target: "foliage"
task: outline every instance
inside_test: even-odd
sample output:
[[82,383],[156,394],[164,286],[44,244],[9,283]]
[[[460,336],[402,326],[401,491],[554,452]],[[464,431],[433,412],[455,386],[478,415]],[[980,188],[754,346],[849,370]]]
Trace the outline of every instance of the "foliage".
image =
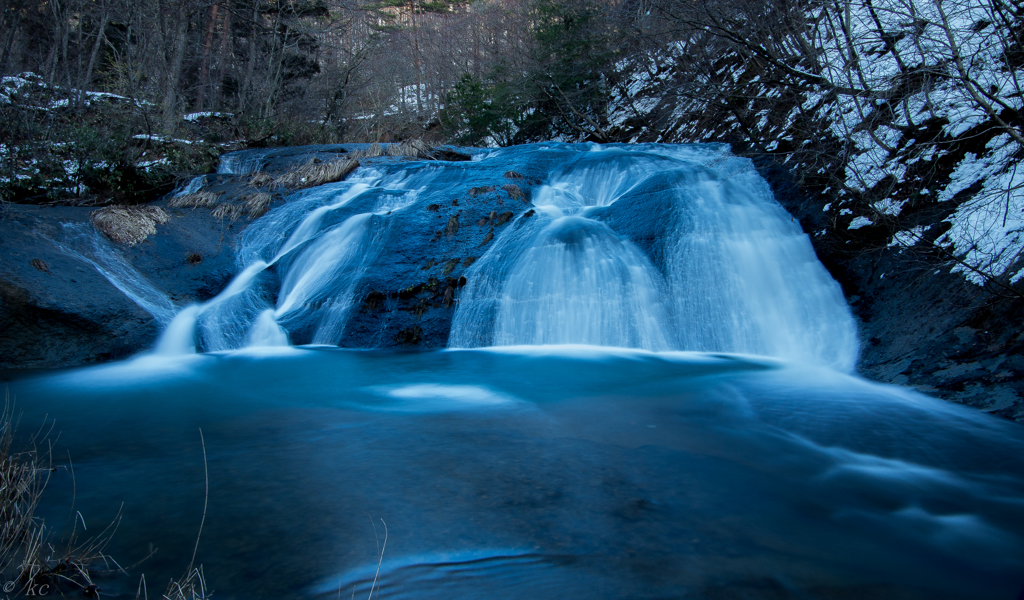
[[[5,142],[0,152],[0,198],[7,202],[97,204],[113,202],[124,204],[147,202],[171,190],[179,179],[215,169],[221,149],[214,144],[153,135],[151,106],[113,95],[88,93],[51,87],[35,76],[24,74],[17,78],[5,78],[5,102],[0,102],[0,133]],[[228,125],[222,124],[188,125],[213,138],[216,130]]]
[[538,16],[536,28],[535,66],[529,76],[534,98],[534,109],[524,124],[521,139],[539,139],[549,137],[581,137],[595,141],[609,141],[604,120],[609,97],[608,88],[619,49],[619,37],[611,22],[615,15],[615,7],[583,0],[560,1],[552,0],[537,0],[535,6]]
[[447,138],[459,144],[476,145],[487,145],[489,141],[501,146],[509,145],[514,140],[521,123],[523,111],[522,101],[512,92],[509,85],[504,83],[487,84],[469,74],[464,74],[459,81],[446,96],[445,107],[439,116],[443,132]]

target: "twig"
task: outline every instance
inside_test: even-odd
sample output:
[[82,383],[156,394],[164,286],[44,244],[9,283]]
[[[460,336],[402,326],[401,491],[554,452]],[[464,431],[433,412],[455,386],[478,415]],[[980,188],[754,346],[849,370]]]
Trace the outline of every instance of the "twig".
[[374,579],[371,585],[370,595],[369,595],[368,600],[372,600],[373,596],[374,587],[377,586],[378,598],[379,596],[379,587],[377,585],[384,553],[388,537],[388,530],[385,522],[381,517],[381,521],[385,529],[385,538],[383,547],[380,545],[376,530],[374,525],[375,539],[378,539],[378,545],[379,557],[378,564]]
[[200,526],[195,545],[193,554],[188,567],[187,572],[191,572],[193,567],[198,548],[199,543],[207,512],[209,484],[208,475],[208,464],[204,438],[200,427],[199,431],[201,439],[201,443],[203,452],[204,464],[205,493],[204,498],[204,508]]

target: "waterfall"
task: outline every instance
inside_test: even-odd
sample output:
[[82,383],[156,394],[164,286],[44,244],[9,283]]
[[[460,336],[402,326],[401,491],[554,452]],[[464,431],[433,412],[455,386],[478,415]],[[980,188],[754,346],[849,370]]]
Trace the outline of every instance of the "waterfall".
[[192,194],[197,192],[207,184],[208,179],[206,175],[201,175],[191,179],[187,185],[174,193],[176,197]]
[[856,364],[858,347],[856,328],[838,286],[819,262],[807,237],[784,209],[775,202],[767,184],[746,162],[734,161],[725,179],[704,168],[685,175],[685,184],[677,188],[680,209],[675,225],[675,235],[667,241],[668,271],[683,350],[724,351],[778,356],[801,361],[828,364],[849,372]]
[[265,152],[257,150],[253,151],[243,151],[230,153],[223,156],[220,161],[217,171],[218,174],[239,175],[247,175],[253,173],[262,169],[265,161]]
[[355,287],[365,269],[367,254],[362,252],[371,214],[365,213],[348,218],[342,225],[331,230],[312,243],[292,262],[282,283],[274,316],[277,321],[297,324],[314,318],[317,322],[312,342],[319,344],[337,344],[340,339],[348,311],[354,302]]
[[[381,250],[381,239],[373,217],[401,209],[415,202],[419,189],[410,186],[419,180],[407,173],[385,174],[372,169],[360,169],[344,182],[322,186],[296,194],[246,229],[240,238],[237,253],[240,272],[219,295],[206,302],[178,312],[158,343],[158,353],[194,352],[197,345],[205,351],[224,351],[250,346],[282,346],[298,339],[317,344],[339,344],[355,299],[358,284]],[[350,203],[367,196],[374,212],[351,214]],[[257,162],[259,154],[246,159]]]
[[501,292],[494,321],[494,345],[586,344],[642,348],[650,350],[668,350],[671,346],[665,336],[671,335],[660,300],[664,292],[660,277],[643,254],[629,242],[622,240],[603,224],[580,217],[559,217],[543,228],[514,265]]
[[66,254],[92,266],[116,288],[140,307],[155,318],[160,325],[167,325],[178,311],[173,301],[133,267],[116,248],[91,226],[84,224],[64,223],[60,240],[51,240],[57,248]]
[[[160,348],[218,350],[293,343],[339,344],[366,275],[376,267],[392,215],[406,212],[426,235],[432,233],[437,206],[457,204],[456,197],[473,197],[472,186],[506,179],[511,164],[547,175],[530,190],[532,209],[498,228],[481,256],[465,272],[465,284],[457,294],[448,347],[581,344],[638,348],[653,351],[678,350],[759,354],[853,370],[858,350],[855,325],[839,288],[817,260],[808,237],[778,203],[750,162],[733,156],[725,145],[571,145],[551,143],[495,150],[470,163],[396,163],[360,168],[347,181],[300,192],[245,229],[237,251],[239,274],[220,296],[177,315]],[[266,156],[253,152],[226,156],[220,171],[241,174],[259,168]]]
[[[642,146],[571,147],[560,168],[533,195],[538,217],[532,223],[510,227],[469,271],[449,338],[449,347],[532,344],[589,344],[643,348],[761,354],[827,365],[849,371],[855,366],[858,349],[855,325],[837,284],[819,263],[807,236],[777,202],[750,162],[731,155],[725,146]],[[636,206],[663,206],[667,200],[670,211],[653,217],[666,222],[662,239],[647,251],[659,264],[602,222],[614,216],[617,201]]]

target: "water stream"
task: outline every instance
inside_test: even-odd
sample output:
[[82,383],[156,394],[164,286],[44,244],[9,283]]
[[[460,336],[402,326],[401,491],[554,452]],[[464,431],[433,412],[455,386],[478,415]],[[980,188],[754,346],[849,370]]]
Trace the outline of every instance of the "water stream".
[[[107,553],[126,566],[160,549],[129,573],[100,575],[105,596],[134,597],[142,572],[150,583],[179,576],[192,555],[206,494],[209,504],[197,557],[217,598],[349,598],[475,598],[1016,599],[1024,588],[1024,429],[902,388],[863,381],[853,373],[858,350],[855,326],[838,286],[816,259],[810,243],[747,161],[733,157],[725,146],[612,146],[544,144],[482,153],[471,163],[398,162],[360,169],[346,181],[299,192],[246,229],[237,248],[238,275],[216,298],[192,307],[166,305],[129,271],[110,269],[117,256],[76,249],[169,323],[154,351],[118,364],[7,378],[28,424],[56,415],[60,451],[73,455],[75,479],[55,474],[39,514],[63,524],[71,496],[90,531],[123,514]],[[539,174],[526,215],[503,225],[469,270],[458,296],[447,351],[409,352],[336,348],[367,276],[392,259],[398,219],[437,218],[426,208],[511,171]],[[258,152],[225,159],[223,173],[246,173],[262,164]]]

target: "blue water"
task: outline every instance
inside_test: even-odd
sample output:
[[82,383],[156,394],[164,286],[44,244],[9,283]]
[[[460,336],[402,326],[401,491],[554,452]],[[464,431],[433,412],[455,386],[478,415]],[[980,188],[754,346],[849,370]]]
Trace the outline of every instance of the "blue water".
[[[248,227],[237,248],[238,274],[221,295],[202,305],[175,307],[106,245],[76,252],[154,314],[176,312],[155,351],[121,363],[50,373],[10,375],[9,388],[28,425],[55,420],[55,457],[71,457],[75,473],[55,472],[39,512],[58,529],[74,508],[92,533],[123,515],[107,553],[129,571],[100,577],[104,596],[134,597],[142,573],[154,598],[190,563],[203,511],[206,456],[210,497],[197,555],[216,598],[370,597],[393,598],[609,598],[1016,599],[1024,589],[1024,429],[905,389],[863,381],[852,374],[858,351],[854,322],[838,286],[816,259],[809,240],[749,164],[721,146],[613,146],[546,144],[479,153],[471,163],[386,162],[357,170],[347,181],[302,191]],[[408,352],[335,348],[368,278],[395,261],[387,254],[403,248],[401,219],[434,218],[425,207],[501,179],[511,169],[539,178],[529,197],[535,215],[503,226],[471,267],[456,300],[448,351]],[[226,159],[224,173],[249,172],[263,164],[258,152]]]
[[[412,353],[286,348],[168,358],[157,357],[18,380],[9,385],[30,424],[52,415],[59,431],[58,456],[70,450],[77,482],[77,505],[92,532],[123,508],[123,520],[107,553],[128,566],[158,547],[157,555],[103,585],[131,596],[141,572],[152,584],[180,574],[191,555],[202,512],[205,481],[199,429],[205,438],[210,480],[209,511],[198,550],[209,585],[220,598],[286,598],[367,596],[378,560],[376,535],[388,535],[381,568],[380,598],[414,598],[1015,598],[1024,586],[1024,436],[1021,427],[895,387],[881,386],[830,370],[753,357],[570,347],[520,348]],[[71,498],[70,477],[58,474],[51,483],[44,512],[62,524]]]

